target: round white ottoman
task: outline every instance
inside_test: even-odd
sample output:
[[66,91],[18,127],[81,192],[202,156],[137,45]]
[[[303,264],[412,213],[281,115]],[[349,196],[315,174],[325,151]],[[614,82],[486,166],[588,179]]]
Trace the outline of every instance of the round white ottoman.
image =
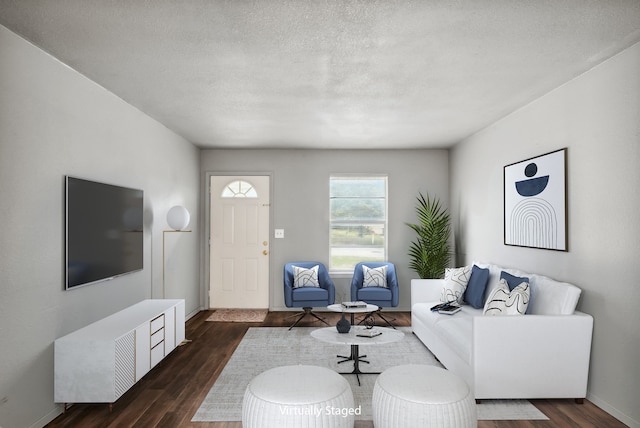
[[242,414],[242,428],[282,428],[317,427],[330,428],[353,427],[355,415],[354,400],[350,385],[344,377],[332,370],[323,367],[303,365],[278,367],[268,370],[255,377],[246,388],[243,401]]
[[372,413],[375,428],[420,427],[477,427],[476,403],[469,387],[462,379],[446,370],[438,367],[423,365],[401,365],[386,370],[377,378],[374,388],[372,400]]

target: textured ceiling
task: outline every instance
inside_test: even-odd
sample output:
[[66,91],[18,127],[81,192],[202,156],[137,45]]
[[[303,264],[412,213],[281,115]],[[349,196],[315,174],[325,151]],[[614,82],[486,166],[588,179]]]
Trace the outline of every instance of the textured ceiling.
[[587,70],[640,40],[640,1],[608,0],[499,1],[477,0],[265,0],[261,1],[225,0],[55,0],[0,0],[0,23],[199,146],[225,148],[389,148],[448,147]]

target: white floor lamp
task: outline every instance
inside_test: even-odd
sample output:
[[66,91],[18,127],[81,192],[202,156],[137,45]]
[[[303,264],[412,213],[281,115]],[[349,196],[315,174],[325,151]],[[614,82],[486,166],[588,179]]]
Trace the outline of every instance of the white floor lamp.
[[163,270],[162,293],[162,298],[165,299],[165,239],[166,233],[185,232],[193,232],[190,230],[185,230],[189,223],[190,219],[189,211],[184,206],[174,206],[167,212],[167,222],[170,228],[172,229],[163,231]]

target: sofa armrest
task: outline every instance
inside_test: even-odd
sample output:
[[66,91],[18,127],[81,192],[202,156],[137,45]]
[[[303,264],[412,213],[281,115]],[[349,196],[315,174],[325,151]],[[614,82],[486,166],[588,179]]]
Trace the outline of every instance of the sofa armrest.
[[440,301],[441,293],[444,283],[444,279],[411,279],[411,306],[417,303],[422,303]]
[[473,338],[472,365],[475,369],[476,398],[497,397],[507,392],[509,397],[534,398],[550,397],[561,398],[584,398],[586,394],[593,325],[593,319],[590,315],[575,311],[574,315],[476,316],[473,320]]

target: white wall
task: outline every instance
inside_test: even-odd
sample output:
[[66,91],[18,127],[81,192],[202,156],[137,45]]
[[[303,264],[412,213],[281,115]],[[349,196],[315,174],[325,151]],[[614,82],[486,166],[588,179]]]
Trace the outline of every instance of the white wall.
[[[635,45],[615,57],[530,104],[456,146],[451,154],[451,198],[459,251],[458,264],[481,260],[543,274],[578,285],[584,291],[578,308],[594,316],[594,333],[589,385],[589,399],[630,426],[640,427],[640,371],[637,366],[640,359],[640,287],[637,282],[640,275],[640,190],[640,45]],[[563,252],[503,246],[503,166],[558,149],[568,147],[568,207],[569,251]]]
[[[0,427],[42,426],[58,414],[62,408],[53,403],[53,341],[58,337],[146,298],[160,297],[162,285],[162,230],[167,228],[164,215],[173,204],[184,204],[191,212],[193,233],[176,236],[168,243],[171,272],[170,297],[185,297],[187,314],[199,309],[199,244],[198,239],[199,149],[110,93],[0,26],[0,223],[2,227],[0,244]],[[64,234],[64,178],[66,174],[141,189],[145,191],[144,270],[112,280],[63,292]],[[186,262],[174,261],[177,249]]]
[[[271,219],[272,229],[269,235],[273,236],[273,228],[285,228],[285,239],[270,239],[270,309],[275,310],[285,310],[283,292],[283,267],[286,262],[308,260],[323,262],[328,266],[329,256],[329,177],[339,173],[388,174],[388,260],[396,265],[400,291],[400,301],[397,310],[410,310],[410,279],[417,275],[408,268],[409,260],[407,253],[410,241],[415,238],[415,234],[404,222],[417,222],[415,211],[417,192],[439,197],[444,205],[448,207],[448,150],[442,150],[202,150],[203,190],[203,218],[208,216],[208,185],[205,178],[208,173],[229,174],[259,172],[272,174]],[[332,275],[336,288],[336,301],[350,300],[350,275],[343,277]],[[208,262],[205,257],[206,268],[208,273]]]

